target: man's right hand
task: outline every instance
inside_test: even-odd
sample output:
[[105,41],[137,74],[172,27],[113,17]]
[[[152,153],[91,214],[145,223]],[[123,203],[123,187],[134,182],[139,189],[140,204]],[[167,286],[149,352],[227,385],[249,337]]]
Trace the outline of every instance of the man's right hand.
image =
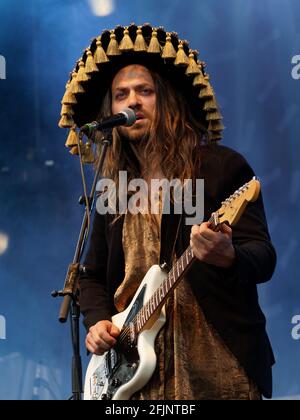
[[105,320],[106,321],[101,321],[96,324],[89,329],[89,332],[86,337],[86,346],[89,351],[94,354],[98,355],[102,355],[108,350],[116,344],[116,339],[119,335],[120,331],[111,321]]

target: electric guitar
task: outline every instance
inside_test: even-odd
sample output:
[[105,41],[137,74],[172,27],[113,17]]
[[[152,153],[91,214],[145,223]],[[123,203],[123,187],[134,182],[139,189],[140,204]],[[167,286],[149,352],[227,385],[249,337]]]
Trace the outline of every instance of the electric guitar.
[[[85,379],[84,400],[128,400],[136,392],[145,386],[150,379],[156,367],[156,356],[154,348],[155,339],[166,320],[164,304],[167,298],[179,283],[196,258],[190,245],[177,261],[169,272],[159,265],[153,265],[146,274],[127,309],[112,317],[112,321],[121,331],[115,346],[101,356],[93,355],[88,366]],[[260,191],[260,182],[254,178],[238,190],[223,203],[219,210],[213,213],[209,221],[212,229],[216,231],[219,225],[226,222],[232,226],[237,223],[248,203],[256,200]]]

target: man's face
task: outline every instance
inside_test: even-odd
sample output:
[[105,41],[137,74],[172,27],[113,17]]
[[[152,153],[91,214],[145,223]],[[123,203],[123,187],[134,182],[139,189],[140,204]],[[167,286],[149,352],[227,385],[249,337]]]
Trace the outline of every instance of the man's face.
[[138,142],[149,133],[149,129],[154,116],[156,101],[155,85],[151,74],[147,68],[141,65],[130,65],[120,70],[116,75],[112,83],[112,113],[114,114],[118,113],[126,108],[130,108],[134,110],[138,119],[132,127],[119,127],[118,130],[121,135],[136,143]]

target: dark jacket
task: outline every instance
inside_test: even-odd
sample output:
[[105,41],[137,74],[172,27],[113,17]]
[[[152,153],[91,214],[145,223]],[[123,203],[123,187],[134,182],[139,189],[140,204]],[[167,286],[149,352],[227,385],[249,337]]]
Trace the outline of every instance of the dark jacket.
[[[191,268],[186,277],[207,319],[214,327],[250,377],[257,385],[265,397],[272,397],[272,380],[271,367],[274,362],[273,353],[265,329],[266,320],[259,306],[256,284],[268,281],[273,273],[276,261],[275,251],[270,241],[261,193],[256,203],[249,203],[238,224],[233,227],[233,243],[236,253],[236,263],[228,270],[204,263],[197,260]],[[113,302],[114,293],[124,278],[124,257],[122,245],[122,229],[124,218],[111,225],[111,216],[101,216],[96,213],[89,247],[85,261],[86,271],[80,278],[80,304],[84,319],[85,326],[89,328],[100,320],[109,319],[116,311]],[[241,155],[226,147],[217,145],[202,147],[202,161],[199,177],[204,179],[205,220],[209,219],[212,212],[220,208],[221,202],[254,176],[253,171]],[[169,215],[163,214],[161,228],[161,262],[170,263],[173,249],[179,257],[189,245],[191,226],[186,226],[179,216],[174,214]],[[174,245],[177,229],[178,233],[176,242]]]

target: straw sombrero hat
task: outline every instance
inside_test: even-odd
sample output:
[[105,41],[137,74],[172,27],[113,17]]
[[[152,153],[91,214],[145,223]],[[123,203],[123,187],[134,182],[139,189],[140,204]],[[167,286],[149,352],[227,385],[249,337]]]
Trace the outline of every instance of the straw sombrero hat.
[[[58,127],[71,129],[66,144],[71,150],[71,154],[78,154],[78,141],[76,133],[77,128],[96,119],[102,104],[103,99],[111,85],[114,75],[123,67],[129,64],[138,63],[151,68],[162,74],[172,82],[177,89],[183,90],[194,116],[206,130],[206,137],[210,143],[221,140],[223,128],[222,119],[210,81],[209,75],[205,72],[205,63],[199,60],[199,53],[190,48],[188,41],[178,39],[177,33],[165,31],[163,27],[155,28],[148,24],[141,26],[131,25],[127,27],[118,26],[112,30],[105,30],[101,35],[94,39],[77,62],[66,85],[66,91],[62,100],[61,118]],[[93,160],[90,155],[90,143],[86,147],[82,142],[82,150],[87,162]]]

